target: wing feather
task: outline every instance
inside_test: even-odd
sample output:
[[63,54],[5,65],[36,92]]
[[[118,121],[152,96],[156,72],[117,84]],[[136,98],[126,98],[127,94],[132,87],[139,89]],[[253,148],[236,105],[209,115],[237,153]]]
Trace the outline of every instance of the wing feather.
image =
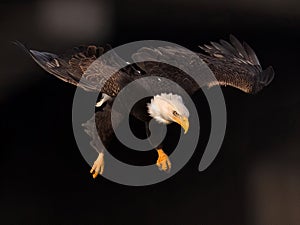
[[[258,59],[252,48],[246,43],[242,45],[240,41],[232,35],[230,35],[230,43],[221,39],[219,43],[211,42],[211,45],[198,46],[207,54],[198,53],[198,56],[206,63],[217,79],[217,82],[206,77],[204,72],[200,74],[202,86],[206,86],[211,87],[215,85],[228,85],[239,89],[248,93],[255,93],[259,91],[270,83],[274,77],[274,70],[270,66],[267,70],[263,71]],[[135,53],[132,57],[136,60],[147,59],[151,62],[142,62],[137,64],[149,75],[153,75],[165,77],[174,81],[182,86],[190,95],[200,88],[191,77],[181,70],[183,64],[189,63],[192,69],[193,63],[196,61],[193,55],[183,49],[174,48],[169,46],[170,47],[148,48],[142,48]],[[166,62],[172,61],[175,67],[171,66]],[[159,60],[162,62],[154,62]]]
[[235,36],[231,35],[230,36],[230,40],[233,46],[237,51],[240,56],[241,57],[247,60],[249,59],[248,55],[244,48],[240,42]]
[[[46,71],[64,81],[80,87],[81,88],[87,91],[98,92],[102,92],[107,94],[110,96],[116,96],[119,91],[127,84],[133,80],[132,74],[129,74],[124,70],[115,71],[116,68],[126,64],[111,48],[109,45],[97,47],[92,45],[88,46],[82,46],[76,47],[61,55],[58,55],[50,53],[27,49],[24,45],[18,42],[17,44],[23,49]],[[102,60],[96,60],[102,55],[110,51],[107,57]]]
[[[206,53],[193,53],[183,48],[176,48],[169,46],[155,48],[143,47],[133,54],[132,58],[138,61],[146,59],[146,61],[137,63],[133,66],[129,66],[117,71],[114,69],[123,67],[128,64],[122,59],[112,50],[110,46],[103,46],[97,47],[92,45],[88,46],[80,46],[62,55],[58,55],[50,53],[30,50],[20,43],[16,43],[27,51],[36,62],[46,71],[64,81],[80,87],[87,91],[100,91],[110,96],[116,96],[123,87],[138,77],[147,76],[161,76],[172,80],[176,83],[181,85],[191,95],[201,87],[188,75],[182,70],[184,64],[189,65],[191,72],[195,66],[201,66],[202,70],[198,76],[202,86],[227,85],[232,86],[248,93],[255,93],[259,91],[270,83],[274,77],[274,71],[272,67],[263,70],[253,49],[246,43],[241,44],[239,40],[230,34],[229,42],[221,39],[219,43],[210,41],[211,45],[198,46]],[[212,71],[218,82],[204,76],[209,72],[208,70]],[[109,57],[105,57],[105,60],[96,60],[102,55],[109,51]],[[162,81],[159,88],[168,90],[168,85]],[[171,61],[173,66],[167,63]],[[199,56],[201,60],[199,65]],[[113,70],[114,74],[110,76]]]
[[[224,40],[220,40],[220,44],[213,42],[211,46],[204,45],[204,47],[201,47],[209,56],[199,53],[199,55],[209,66],[214,73],[219,82],[220,85],[230,85],[237,88],[249,93],[255,93],[259,91],[270,83],[274,77],[274,71],[272,67],[268,67],[267,69],[263,71],[259,61],[253,49],[245,42],[241,43],[237,38],[230,34],[230,43]],[[219,57],[215,55],[221,55],[224,57]],[[212,84],[212,86],[216,84]]]

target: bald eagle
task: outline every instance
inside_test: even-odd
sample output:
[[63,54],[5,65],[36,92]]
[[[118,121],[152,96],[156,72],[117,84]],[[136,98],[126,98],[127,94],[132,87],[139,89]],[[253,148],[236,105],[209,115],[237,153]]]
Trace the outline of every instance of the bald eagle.
[[[153,61],[149,61],[133,64],[119,70],[108,79],[105,82],[100,88],[99,84],[104,80],[103,74],[87,72],[90,65],[96,61],[96,59],[111,49],[109,46],[105,46],[97,47],[92,45],[77,47],[65,54],[59,55],[27,49],[23,44],[19,44],[44,70],[62,80],[84,89],[85,91],[101,93],[102,97],[100,101],[96,103],[96,107],[102,107],[102,110],[97,111],[92,119],[91,119],[84,124],[85,130],[91,138],[91,145],[99,154],[90,171],[94,179],[98,174],[102,174],[104,169],[104,151],[97,146],[96,141],[98,137],[92,131],[92,120],[96,121],[96,126],[98,134],[107,149],[114,137],[114,133],[111,122],[111,110],[114,99],[122,89],[128,84],[138,78],[155,75],[169,79],[181,85],[184,90],[191,96],[200,88],[186,73],[179,69],[166,64]],[[274,76],[274,72],[271,66],[263,70],[255,53],[250,46],[246,43],[241,44],[233,35],[230,35],[230,41],[220,40],[220,43],[213,42],[209,45],[199,46],[203,51],[202,53],[196,53],[208,66],[215,76],[217,81],[203,84],[203,86],[211,87],[217,85],[228,85],[237,88],[244,92],[254,94],[260,91],[271,82]],[[138,119],[145,122],[147,135],[149,138],[149,121],[153,118],[157,123],[169,124],[174,122],[180,125],[186,134],[189,128],[189,111],[185,105],[181,96],[173,93],[162,92],[162,93],[145,100],[131,110],[131,114]],[[132,57],[137,59],[141,58],[145,54],[150,55],[154,58],[161,54],[165,54],[170,58],[174,52],[169,48],[147,48],[145,47],[138,50]],[[167,155],[163,150],[162,145],[155,146],[158,154],[157,165],[161,170],[166,171],[171,168],[171,163]],[[106,65],[100,63],[95,65],[100,70],[105,70]],[[184,60],[191,60],[189,54],[183,55]],[[83,77],[84,82],[80,82]]]

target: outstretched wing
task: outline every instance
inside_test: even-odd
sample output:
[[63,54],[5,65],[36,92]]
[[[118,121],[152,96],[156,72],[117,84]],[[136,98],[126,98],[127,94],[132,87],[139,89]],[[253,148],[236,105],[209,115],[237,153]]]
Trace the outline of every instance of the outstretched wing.
[[[230,43],[221,39],[219,43],[211,42],[211,45],[198,46],[208,54],[208,56],[203,54],[199,53],[199,57],[203,59],[208,65],[218,80],[218,84],[223,85],[229,85],[248,93],[255,93],[259,91],[264,87],[268,85],[273,80],[274,76],[274,70],[270,65],[266,70],[262,70],[260,63],[255,53],[251,47],[244,41],[242,45],[233,35],[230,35]],[[213,83],[208,85],[210,86],[217,85]]]
[[104,59],[99,60],[99,57],[110,50],[112,50],[110,46],[101,47],[91,46],[83,46],[74,48],[70,51],[62,55],[58,55],[46,52],[42,52],[27,49],[22,43],[16,43],[20,46],[45,70],[49,73],[64,81],[80,87],[87,91],[102,92],[112,97],[117,95],[117,94],[124,86],[132,81],[135,71],[131,69],[131,73],[127,73],[126,70],[116,70],[116,68],[124,67],[124,65],[128,65],[119,56],[112,51],[109,52]]
[[[201,87],[206,86],[211,87],[215,85],[229,85],[248,93],[255,93],[259,91],[270,83],[274,77],[274,72],[272,67],[269,67],[265,70],[263,70],[254,52],[250,46],[244,42],[243,46],[235,37],[231,35],[230,40],[231,43],[221,40],[220,43],[211,42],[211,45],[204,45],[202,48],[206,54],[196,53],[205,64],[195,60],[195,54],[182,48],[172,47],[142,48],[136,53],[132,55],[133,59],[140,61],[140,60],[146,58],[150,60],[147,62],[142,62],[137,64],[149,75],[153,75],[165,77],[174,81],[179,84],[190,94],[192,94],[200,88],[192,78],[180,69],[183,64],[187,65],[188,63],[191,70],[195,64],[203,68],[198,75],[200,79]],[[209,72],[205,69],[205,65],[212,71],[216,79],[212,79],[206,76]],[[177,67],[170,66],[167,62],[170,62]],[[157,60],[167,63],[158,63]]]
[[[270,83],[274,77],[274,72],[272,67],[263,70],[254,52],[249,45],[245,43],[241,44],[232,34],[230,37],[230,43],[221,39],[220,43],[211,42],[211,45],[204,45],[202,48],[206,54],[198,53],[193,53],[184,48],[166,47],[151,48],[145,47],[140,49],[131,57],[138,61],[146,59],[144,62],[137,63],[138,67],[142,69],[145,74],[141,74],[132,66],[128,66],[114,51],[109,51],[111,47],[101,47],[91,46],[75,48],[68,53],[61,55],[57,55],[50,53],[26,49],[23,45],[19,43],[43,69],[62,80],[78,86],[88,91],[93,91],[102,92],[112,97],[116,96],[121,89],[129,83],[139,77],[146,76],[158,76],[167,78],[182,86],[190,95],[203,86],[211,87],[215,85],[229,85],[248,93],[255,93],[259,91]],[[198,81],[201,85],[199,86],[192,77],[183,72],[182,65],[188,65],[188,67],[193,73],[193,68],[201,68],[198,75]],[[168,91],[173,91],[168,82],[157,82],[161,90]],[[212,79],[208,75],[212,72],[216,79]],[[103,60],[101,56],[105,53],[109,53]],[[174,66],[167,64],[171,61]],[[120,70],[116,70],[116,68],[124,68]]]

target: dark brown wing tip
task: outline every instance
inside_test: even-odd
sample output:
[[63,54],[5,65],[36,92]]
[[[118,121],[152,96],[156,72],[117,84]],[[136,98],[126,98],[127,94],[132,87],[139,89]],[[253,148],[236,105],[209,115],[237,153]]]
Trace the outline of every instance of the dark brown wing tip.
[[275,74],[274,70],[272,66],[269,66],[268,68],[259,73],[257,82],[256,83],[253,88],[249,93],[255,94],[261,91],[262,89],[270,84],[274,78],[274,74]]
[[270,66],[268,68],[261,72],[260,77],[260,83],[264,85],[265,86],[269,85],[272,81],[274,78],[275,73],[273,68],[274,67]]
[[11,41],[11,43],[23,50],[28,54],[31,55],[30,50],[21,42],[17,40],[13,41]]

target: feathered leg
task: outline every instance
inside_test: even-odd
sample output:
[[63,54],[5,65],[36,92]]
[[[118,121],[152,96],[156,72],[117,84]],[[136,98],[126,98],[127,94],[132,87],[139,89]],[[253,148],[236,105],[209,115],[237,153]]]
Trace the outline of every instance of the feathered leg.
[[99,153],[97,158],[94,163],[90,171],[91,175],[92,173],[93,178],[96,178],[100,172],[100,175],[103,174],[104,170],[104,152],[103,147],[99,139],[99,137],[98,132],[96,127],[95,114],[92,118],[82,125],[85,129],[84,129],[87,134],[91,137],[90,145]]
[[[104,171],[104,152],[103,147],[108,148],[114,136],[114,133],[111,122],[111,105],[107,104],[101,111],[96,112],[94,116],[83,125],[85,127],[85,131],[92,139],[90,143],[93,148],[99,153],[97,159],[95,160],[90,172],[95,179],[98,175],[98,174],[102,175]],[[118,118],[114,118],[117,124],[120,122],[122,118],[121,114],[116,114]],[[100,139],[98,139],[101,138],[101,142]]]
[[[163,170],[163,171],[167,172],[171,170],[171,161],[170,161],[168,156],[167,155],[163,150],[162,147],[162,143],[155,148],[158,154],[158,158],[156,164],[158,166],[159,170]],[[147,137],[150,137],[150,132],[151,134],[149,127],[149,122],[145,122],[146,132]],[[152,145],[151,141],[150,142]]]

